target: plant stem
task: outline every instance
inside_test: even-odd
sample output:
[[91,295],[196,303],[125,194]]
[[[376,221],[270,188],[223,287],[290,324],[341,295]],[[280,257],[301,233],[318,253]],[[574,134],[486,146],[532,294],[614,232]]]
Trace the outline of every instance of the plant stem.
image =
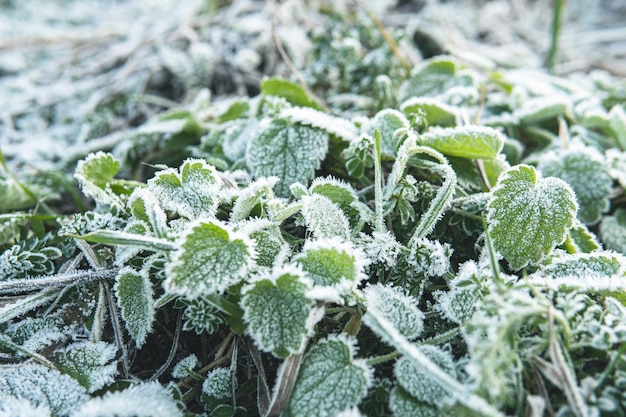
[[376,220],[376,231],[383,233],[385,232],[383,209],[382,183],[381,162],[381,136],[380,132],[377,128],[374,133],[375,139],[375,160],[374,164],[375,170],[375,198]]
[[372,366],[392,360],[396,358],[400,355],[400,353],[396,351],[395,351],[388,354],[374,357],[369,359],[366,361],[367,365]]
[[78,270],[73,272],[57,274],[43,277],[20,279],[14,279],[0,282],[0,294],[17,294],[35,291],[46,288],[52,288],[70,285],[76,285],[91,282],[112,279],[118,274],[118,268],[112,268],[110,269],[88,270]]
[[551,30],[551,39],[550,46],[546,60],[546,66],[551,73],[554,73],[554,69],[555,65],[556,57],[558,50],[558,44],[561,26],[561,22],[562,12],[565,0],[554,0],[553,11],[553,16]]

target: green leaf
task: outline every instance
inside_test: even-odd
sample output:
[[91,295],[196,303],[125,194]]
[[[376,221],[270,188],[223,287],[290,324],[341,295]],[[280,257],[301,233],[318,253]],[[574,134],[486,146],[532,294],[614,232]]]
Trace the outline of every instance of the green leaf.
[[154,177],[148,181],[148,188],[158,199],[163,209],[171,211],[192,220],[202,217],[214,217],[216,211],[220,201],[219,197],[222,183],[215,168],[204,161],[199,159],[187,159],[180,168],[180,173],[170,168],[157,172]]
[[456,121],[459,116],[456,108],[446,104],[440,100],[434,98],[424,97],[413,97],[401,104],[400,108],[408,118],[413,114],[418,114],[423,113],[429,126],[434,126],[451,127],[456,125]]
[[237,284],[247,273],[252,265],[255,254],[253,243],[248,236],[242,233],[233,231],[226,225],[215,219],[207,222],[199,221],[191,224],[178,242],[179,250],[175,252],[172,260],[167,264],[165,287],[168,291],[193,299],[203,295],[208,295],[222,292],[232,285]]
[[609,124],[616,142],[618,146],[622,151],[626,151],[626,113],[621,105],[616,105],[610,110],[609,115],[610,119]]
[[544,272],[555,278],[573,277],[574,279],[591,280],[598,278],[604,278],[615,277],[624,278],[624,272],[626,265],[624,256],[611,251],[597,251],[593,253],[584,253],[564,255],[555,259],[544,268]]
[[261,84],[261,93],[264,95],[270,95],[282,97],[296,106],[309,107],[319,110],[323,110],[323,107],[299,85],[293,82],[280,78],[274,77],[263,80]]
[[145,270],[138,272],[130,267],[125,267],[120,270],[116,278],[116,282],[114,288],[122,318],[130,335],[135,341],[138,347],[141,347],[145,342],[147,335],[152,330],[152,324],[155,318],[154,302],[152,285]]
[[272,267],[276,264],[282,264],[290,253],[290,248],[282,236],[281,231],[278,225],[266,219],[255,219],[245,223],[245,224],[237,229],[245,233],[256,242],[255,246],[257,251],[256,263],[260,266]]
[[42,365],[25,363],[18,366],[5,366],[0,368],[0,404],[7,402],[12,399],[23,399],[35,407],[49,408],[52,416],[67,416],[74,409],[88,399],[85,388],[72,378],[55,370]]
[[167,237],[167,232],[168,228],[167,223],[167,215],[160,206],[158,201],[152,192],[145,188],[136,188],[129,198],[128,205],[132,214],[136,219],[144,221],[151,226],[153,232],[157,237],[162,238]]
[[567,239],[564,245],[568,252],[573,253],[579,252],[588,253],[601,249],[601,246],[596,237],[585,225],[577,221],[576,224],[569,230]]
[[[382,154],[391,158],[395,158],[397,152],[401,144],[402,135],[402,131],[408,129],[410,125],[404,114],[399,111],[391,109],[384,109],[376,114],[369,122],[365,124],[364,129],[365,133],[373,137],[375,130],[379,130],[381,137],[381,148]],[[395,134],[398,130],[400,135]]]
[[472,86],[474,82],[471,76],[460,73],[457,62],[447,57],[438,57],[423,62],[420,66],[414,68],[409,79],[403,82],[400,88],[399,99],[401,103],[412,97],[436,97],[444,94],[446,91],[455,87],[465,87]]
[[168,240],[155,238],[150,236],[113,230],[102,229],[82,235],[66,234],[68,236],[95,243],[102,243],[111,245],[132,246],[138,246],[145,249],[155,251],[172,251],[177,249],[176,245]]
[[420,145],[431,147],[444,154],[452,156],[474,159],[488,159],[495,158],[501,151],[505,140],[503,136],[499,131],[489,127],[481,126],[462,126],[451,128],[443,128],[435,127],[430,129],[418,139]]
[[238,191],[238,196],[230,215],[230,222],[233,223],[241,221],[247,218],[256,206],[264,200],[270,200],[274,198],[273,188],[278,180],[275,176],[268,178],[261,178],[251,183],[245,189]]
[[332,115],[321,111],[306,107],[288,107],[280,111],[280,118],[308,126],[319,129],[344,141],[350,142],[358,137],[358,130],[354,124],[344,118]]
[[97,203],[107,205],[114,207],[122,208],[122,204],[119,198],[111,189],[110,185],[114,177],[119,171],[119,163],[112,154],[100,152],[90,154],[83,160],[79,161],[74,175],[80,184],[85,195],[94,199]]
[[288,406],[289,413],[293,417],[331,417],[357,404],[364,398],[371,383],[371,371],[363,360],[354,359],[355,349],[353,340],[340,337],[333,337],[318,342],[304,357]]
[[304,350],[308,337],[312,331],[312,325],[308,319],[314,303],[306,294],[310,287],[310,283],[300,270],[290,267],[282,267],[269,274],[263,274],[242,290],[243,296],[241,303],[244,310],[244,320],[248,325],[247,330],[262,350],[271,352],[280,359],[295,353],[300,353]]
[[308,196],[302,196],[302,214],[308,229],[319,239],[337,237],[348,241],[350,235],[350,224],[345,214],[339,207],[339,206],[323,195],[315,194]]
[[551,98],[547,96],[543,96],[541,97],[533,98],[524,103],[522,107],[514,112],[513,116],[519,119],[521,123],[530,125],[538,123],[543,121],[557,118],[559,116],[564,116],[571,118],[572,109],[571,109],[572,105],[570,101],[562,97],[555,97]]
[[389,407],[395,417],[438,417],[442,414],[434,406],[416,399],[412,396],[400,386],[395,386],[391,392],[389,400]]
[[312,281],[315,286],[324,286],[333,287],[341,292],[345,292],[355,288],[366,276],[363,271],[366,264],[365,255],[350,244],[334,239],[323,239],[312,241],[306,241],[301,253],[293,259],[300,266]]
[[386,319],[395,326],[398,331],[405,337],[410,340],[414,339],[421,334],[423,328],[424,314],[417,307],[418,301],[413,297],[406,294],[401,288],[380,284],[375,284],[367,287],[364,291],[366,307],[372,306],[377,309],[383,312]]
[[117,350],[115,346],[111,344],[100,341],[95,343],[89,342],[81,342],[75,343],[69,346],[61,353],[56,356],[56,360],[64,374],[71,376],[87,389],[88,393],[93,393],[108,384],[114,381],[114,377],[117,372],[117,363],[114,359]]
[[501,176],[487,204],[487,221],[494,246],[504,257],[512,269],[518,270],[529,264],[536,264],[557,245],[563,242],[569,229],[573,225],[578,207],[574,193],[568,184],[557,178],[538,179],[535,169],[526,165],[520,165],[512,168]]
[[578,217],[581,221],[587,224],[593,224],[599,221],[602,213],[608,210],[613,181],[604,163],[602,156],[594,148],[586,147],[573,147],[573,148],[550,153],[544,156],[540,161],[538,168],[544,176],[560,178],[569,184],[576,195],[579,206]]
[[606,246],[607,248],[612,249],[626,255],[626,209],[621,208],[616,210],[613,216],[605,216],[600,224],[600,232],[602,241]]
[[[438,405],[446,396],[446,390],[439,384],[437,380],[431,377],[429,373],[418,364],[407,357],[402,357],[394,364],[394,373],[399,383],[410,395],[419,400],[434,405]],[[444,372],[454,378],[456,377],[455,365],[450,353],[432,345],[423,345],[419,348],[425,356]]]
[[321,130],[279,119],[272,120],[266,119],[261,122],[260,131],[248,144],[246,155],[246,162],[253,175],[257,178],[275,176],[282,180],[276,187],[277,195],[285,197],[289,195],[289,186],[296,181],[305,184],[312,179],[327,151],[329,138],[327,133]]

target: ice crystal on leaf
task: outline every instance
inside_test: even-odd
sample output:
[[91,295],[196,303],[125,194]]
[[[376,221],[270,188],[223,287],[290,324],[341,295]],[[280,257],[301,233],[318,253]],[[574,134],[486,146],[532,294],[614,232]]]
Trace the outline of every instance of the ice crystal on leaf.
[[499,131],[489,127],[481,126],[459,126],[461,127],[447,128],[433,127],[424,134],[420,136],[418,140],[419,144],[431,147],[445,155],[474,159],[491,159],[496,157],[501,151],[504,144],[505,138]]
[[181,302],[186,305],[183,317],[185,321],[184,320],[183,330],[189,331],[193,330],[196,334],[200,334],[204,332],[211,334],[215,332],[220,324],[224,321],[217,308],[201,297],[190,300],[182,300]]
[[243,288],[241,304],[244,310],[244,320],[248,325],[247,330],[262,350],[271,352],[278,357],[286,357],[294,353],[303,352],[306,341],[312,330],[312,324],[308,321],[313,305],[313,300],[308,297],[307,292],[310,288],[310,283],[302,271],[294,267],[284,266],[269,273],[260,275],[250,284]]
[[[398,360],[394,367],[394,373],[400,385],[412,396],[421,401],[426,402],[432,405],[438,405],[446,396],[446,390],[424,370],[409,358],[403,357]],[[451,355],[447,352],[435,346],[429,345],[423,345],[419,348],[424,355],[444,372],[455,378],[456,372],[454,362]]]
[[374,231],[370,237],[362,233],[358,241],[359,246],[373,263],[379,263],[385,266],[386,269],[393,268],[396,264],[400,255],[401,255],[403,246],[398,242],[393,234],[387,231],[383,232]]
[[54,261],[61,257],[62,253],[60,249],[49,245],[47,238],[41,239],[35,237],[14,245],[13,245],[0,254],[0,281],[15,278],[24,278],[29,275],[45,275],[52,274],[55,270]]
[[365,397],[372,378],[370,369],[363,360],[354,359],[355,352],[354,341],[343,337],[334,337],[320,341],[308,351],[303,360],[288,406],[289,413],[293,417],[331,417],[357,404]]
[[70,328],[64,328],[63,324],[60,318],[56,316],[48,316],[46,317],[27,317],[9,325],[3,332],[6,335],[10,336],[12,341],[31,351],[38,351],[48,346],[51,346],[56,343],[60,343],[69,339]]
[[424,314],[417,307],[418,302],[415,298],[407,294],[401,288],[378,284],[366,287],[364,293],[367,307],[372,306],[382,312],[390,323],[392,323],[403,336],[410,340],[415,339],[422,332],[423,328]]
[[138,272],[130,267],[125,267],[119,271],[114,288],[121,314],[127,329],[132,337],[139,348],[145,343],[147,335],[151,330],[155,314],[152,284],[149,279],[147,272],[144,270]]
[[538,168],[545,177],[556,177],[562,179],[570,185],[576,195],[579,206],[578,217],[581,221],[587,224],[593,224],[599,221],[602,213],[609,209],[609,198],[612,192],[612,180],[605,165],[602,155],[592,147],[573,146],[569,149],[550,153],[541,158]]
[[399,94],[400,101],[405,101],[412,97],[434,97],[447,98],[446,93],[457,87],[468,87],[473,86],[474,82],[473,78],[469,74],[465,74],[460,69],[458,63],[448,57],[437,57],[426,61],[412,70],[410,78],[402,83]]
[[103,396],[93,398],[86,402],[69,416],[71,417],[182,417],[183,413],[179,409],[177,404],[168,390],[157,382],[151,382],[135,385],[121,391],[109,392]]
[[204,161],[199,159],[188,159],[180,166],[180,171],[170,168],[157,172],[154,177],[148,181],[148,188],[157,198],[162,208],[173,212],[192,220],[199,218],[213,217],[220,202],[220,192],[222,184],[215,168]]
[[241,221],[247,218],[252,212],[254,208],[264,200],[270,200],[274,198],[273,188],[279,180],[277,177],[271,177],[269,178],[261,178],[251,183],[244,189],[238,192],[238,196],[231,212],[230,221],[235,222]]
[[279,265],[283,263],[290,253],[289,246],[283,237],[279,226],[275,223],[266,219],[255,219],[239,224],[237,229],[247,234],[251,239],[255,241],[256,253],[256,265],[263,267],[271,267],[275,265]]
[[302,214],[308,229],[312,231],[315,237],[319,239],[336,237],[347,240],[350,235],[350,227],[349,222],[345,214],[339,207],[328,198],[322,195],[315,194],[310,196],[302,196]]
[[85,387],[89,393],[93,393],[106,385],[114,381],[114,377],[117,373],[117,362],[114,360],[117,349],[114,345],[100,341],[95,343],[87,342],[79,342],[71,345],[57,355],[56,360],[59,364],[61,370],[66,374],[72,377]]
[[477,303],[481,300],[483,289],[480,284],[483,279],[474,261],[466,261],[460,268],[456,276],[449,284],[450,290],[446,292],[435,292],[438,303],[438,307],[443,313],[446,318],[454,323],[461,324],[465,323],[475,312]]
[[207,375],[202,385],[202,395],[214,398],[220,400],[228,398],[232,395],[231,380],[231,371],[227,368],[219,367],[210,371]]
[[35,405],[26,399],[22,398],[10,398],[3,400],[0,404],[0,417],[49,417],[52,415],[49,406],[46,404]]
[[626,255],[626,209],[617,209],[613,215],[604,217],[600,224],[600,231],[602,240],[608,248],[618,251]]
[[364,269],[368,262],[363,253],[349,244],[336,238],[332,239],[323,239],[305,242],[302,252],[293,259],[303,270],[312,281],[315,286],[324,286],[333,287],[341,293],[345,293],[356,287],[366,277]]
[[182,359],[176,364],[172,370],[172,377],[180,379],[188,377],[193,370],[198,366],[198,359],[195,354],[192,354]]
[[526,165],[520,165],[512,168],[501,176],[487,205],[487,221],[494,246],[504,257],[512,269],[518,270],[529,264],[537,263],[557,245],[563,242],[569,229],[573,224],[578,207],[573,190],[562,180],[555,178],[538,179],[535,169]]
[[432,277],[442,276],[449,270],[450,264],[450,257],[452,254],[452,250],[449,244],[446,243],[442,244],[438,241],[434,241],[424,238],[418,238],[411,242],[410,253],[408,260],[409,265],[414,269],[415,273],[429,278]]
[[436,126],[451,127],[455,125],[459,116],[457,108],[449,105],[438,99],[426,97],[413,97],[401,104],[400,108],[407,117],[423,114],[423,115],[430,126]]
[[66,416],[74,409],[79,406],[87,400],[86,390],[74,379],[57,371],[38,364],[22,364],[18,366],[8,366],[0,367],[0,404],[13,399],[25,399],[34,407],[44,406],[49,408],[53,416]]
[[144,222],[149,225],[153,234],[158,237],[163,238],[167,236],[168,227],[167,222],[167,215],[161,207],[156,197],[151,191],[146,188],[136,188],[129,198],[128,205],[134,218]]
[[344,213],[350,217],[357,211],[352,204],[359,200],[353,187],[346,182],[329,177],[327,178],[318,177],[313,180],[309,189],[311,194],[315,194],[322,195],[330,199],[334,203],[339,206]]
[[395,417],[438,417],[441,415],[438,409],[432,405],[421,401],[413,397],[413,396],[400,386],[395,386],[390,394],[389,403],[389,407]]
[[356,127],[351,123],[345,119],[334,116],[315,109],[303,107],[291,107],[285,109],[280,113],[280,117],[308,126],[322,130],[339,138],[347,142],[354,140],[358,134]]
[[207,222],[199,221],[192,223],[180,239],[179,244],[180,249],[174,253],[173,259],[168,263],[166,272],[167,278],[164,285],[169,292],[186,296],[191,299],[224,291],[230,286],[239,282],[246,274],[253,264],[256,254],[252,240],[245,234],[234,231],[228,226],[215,219]]
[[84,160],[79,161],[76,169],[75,176],[82,188],[84,194],[89,197],[93,198],[98,204],[114,207],[121,210],[123,206],[119,198],[111,189],[111,184],[120,167],[118,162],[111,153],[98,152],[97,153],[88,155]]
[[289,195],[289,186],[295,182],[308,183],[314,176],[315,172],[319,167],[322,159],[327,155],[329,137],[325,131],[297,123],[293,123],[283,119],[267,119],[262,121],[256,136],[249,142],[246,152],[246,163],[255,178],[275,176],[282,181],[276,185],[276,191],[279,196],[285,197]]
[[381,150],[383,155],[393,158],[401,144],[401,140],[404,132],[409,128],[409,122],[403,113],[399,111],[391,109],[384,109],[379,112],[369,121],[362,127],[365,134],[374,137],[374,131],[379,130],[381,137]]

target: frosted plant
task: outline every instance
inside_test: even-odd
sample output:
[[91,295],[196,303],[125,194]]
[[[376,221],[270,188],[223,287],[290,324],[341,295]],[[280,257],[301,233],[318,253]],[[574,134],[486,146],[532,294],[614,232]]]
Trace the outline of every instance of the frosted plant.
[[432,277],[443,276],[449,270],[450,264],[450,257],[452,254],[452,250],[449,244],[442,244],[438,241],[434,241],[424,238],[420,238],[411,242],[410,250],[410,254],[408,258],[408,263],[414,270],[417,275],[422,275],[429,278]]
[[225,399],[230,397],[232,393],[231,382],[231,371],[227,368],[220,367],[212,370],[208,373],[202,385],[202,392],[203,396],[211,397],[220,400]]
[[376,284],[365,288],[364,293],[367,306],[375,308],[383,313],[389,322],[392,323],[403,336],[410,340],[417,338],[423,329],[424,314],[417,307],[417,300],[414,298],[404,293],[402,289],[395,287]]
[[192,354],[180,360],[173,368],[171,373],[173,378],[177,378],[180,379],[188,377],[193,370],[198,366],[198,359],[195,354]]
[[60,317],[56,316],[49,316],[47,317],[36,318],[28,317],[9,325],[3,333],[10,336],[13,341],[28,350],[33,351],[38,351],[46,347],[57,343],[61,343],[69,339],[72,330],[70,326],[65,327]]
[[183,315],[184,320],[183,330],[189,331],[193,331],[197,334],[201,334],[202,332],[213,333],[218,329],[219,325],[223,323],[223,319],[217,308],[203,298],[201,297],[191,300],[180,300],[181,304],[186,305]]
[[66,374],[71,376],[83,386],[87,389],[87,392],[92,393],[113,382],[117,372],[117,364],[114,360],[117,349],[112,345],[101,341],[96,343],[86,342],[78,342],[70,345],[62,351],[57,354],[56,360],[59,364],[61,370]]
[[372,262],[382,264],[387,269],[393,268],[402,252],[403,247],[390,232],[382,232],[374,231],[370,237],[362,233],[358,241],[360,247]]
[[49,417],[51,414],[51,410],[47,404],[34,405],[26,399],[22,398],[9,398],[4,400],[0,406],[0,417]]
[[479,271],[476,263],[471,260],[462,264],[455,278],[449,282],[450,291],[446,292],[436,292],[438,307],[446,318],[451,321],[458,324],[462,324],[468,321],[472,316],[476,310],[478,302],[482,299],[485,289],[482,282],[486,279],[483,274]]
[[61,257],[62,253],[59,248],[52,246],[47,246],[45,239],[41,241],[37,238],[33,238],[19,245],[13,245],[0,254],[0,280],[16,278],[22,278],[28,275],[43,275],[53,273],[55,268],[54,261]]
[[139,348],[145,343],[147,335],[151,330],[155,314],[152,284],[149,279],[147,271],[143,270],[138,272],[130,267],[125,267],[118,272],[114,288],[121,314],[127,329],[132,337]]
[[600,231],[602,240],[608,248],[626,254],[626,209],[617,209],[613,216],[607,216],[603,218],[600,224]]
[[308,228],[313,232],[314,236],[320,239],[336,237],[347,240],[351,234],[349,222],[344,212],[340,209],[338,205],[331,201],[329,198],[322,195],[315,194],[310,196],[303,196],[302,201],[302,214]]

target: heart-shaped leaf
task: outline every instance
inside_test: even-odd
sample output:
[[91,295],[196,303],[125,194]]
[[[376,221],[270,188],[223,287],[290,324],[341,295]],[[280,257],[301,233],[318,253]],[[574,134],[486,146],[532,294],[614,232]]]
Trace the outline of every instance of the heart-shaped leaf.
[[163,209],[172,211],[191,220],[203,217],[213,217],[219,203],[219,191],[221,187],[221,181],[218,177],[216,169],[203,160],[195,159],[187,159],[180,168],[180,173],[173,169],[169,168],[156,173],[154,178],[148,180],[148,188],[157,197]]
[[417,307],[417,300],[407,294],[400,288],[387,285],[375,284],[366,288],[364,292],[367,306],[373,306],[382,312],[385,316],[397,329],[403,336],[410,340],[415,338],[422,332],[423,326],[424,314]]
[[267,119],[262,121],[257,134],[248,144],[246,155],[246,164],[256,178],[275,176],[282,180],[276,187],[277,194],[284,197],[289,195],[289,186],[295,182],[307,183],[313,178],[315,171],[320,165],[321,160],[325,157],[328,147],[329,136],[325,131],[282,119]]
[[502,134],[497,130],[489,127],[481,126],[461,126],[452,128],[442,128],[436,127],[431,129],[419,138],[419,144],[431,147],[446,155],[475,159],[488,159],[495,158],[501,151],[505,140]]
[[114,288],[115,292],[124,322],[129,333],[139,348],[143,345],[147,335],[151,330],[155,314],[152,285],[145,271],[138,272],[129,267],[124,267],[118,274]]
[[352,406],[358,404],[360,400],[364,398],[371,381],[371,371],[364,361],[354,359],[355,350],[354,341],[343,338],[332,337],[321,341],[311,349],[304,358],[288,405],[289,414],[293,417],[331,417]]
[[168,264],[166,272],[167,277],[164,286],[169,291],[193,299],[203,295],[208,295],[223,291],[240,281],[251,267],[255,254],[253,243],[249,237],[242,233],[233,231],[227,226],[216,220],[205,222],[200,221],[193,223],[180,239],[179,245],[180,249],[175,253],[172,261]]
[[308,229],[312,231],[315,237],[320,238],[327,238],[338,237],[345,240],[349,239],[350,233],[350,227],[349,222],[345,214],[338,205],[334,203],[328,198],[319,194],[315,194],[308,196],[306,195],[302,197],[302,214]]
[[574,193],[568,184],[557,178],[538,179],[534,168],[527,165],[518,165],[503,174],[497,184],[487,205],[487,221],[494,246],[504,257],[512,269],[518,270],[528,265],[537,263],[557,245],[563,242],[569,229],[573,225],[578,207]]
[[308,319],[314,302],[305,294],[310,287],[309,281],[299,269],[291,267],[284,267],[275,271],[271,274],[263,275],[242,290],[243,296],[241,303],[244,310],[244,320],[248,325],[248,331],[262,350],[272,352],[275,356],[283,358],[303,351],[308,336],[312,329],[312,325]]

